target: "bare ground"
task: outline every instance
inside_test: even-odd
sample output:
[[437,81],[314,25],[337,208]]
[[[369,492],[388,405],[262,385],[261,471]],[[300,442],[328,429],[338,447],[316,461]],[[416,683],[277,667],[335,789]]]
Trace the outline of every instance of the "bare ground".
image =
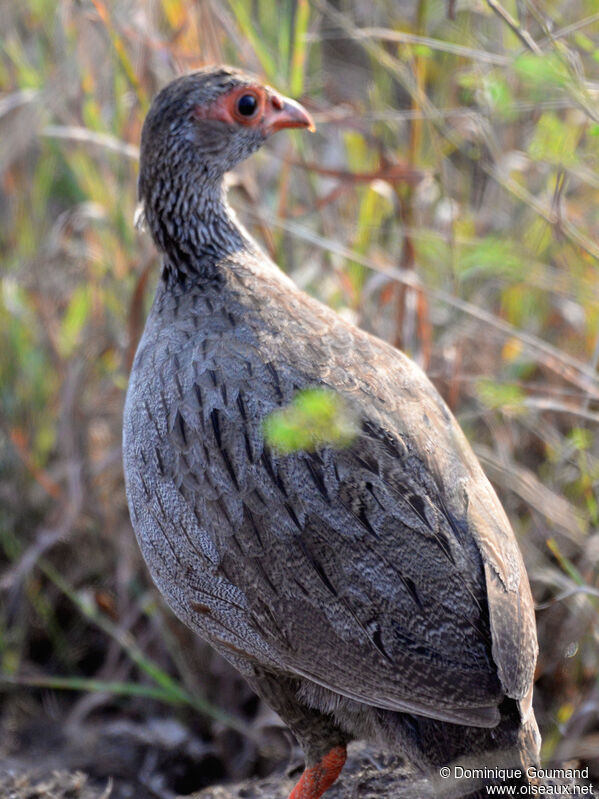
[[[5,799],[112,799],[127,795],[140,799],[153,799],[159,795],[150,786],[142,787],[137,783],[120,780],[116,782],[111,778],[94,779],[80,770],[52,769],[50,759],[27,765],[22,757],[0,767],[0,798]],[[347,764],[337,782],[327,793],[327,799],[379,799],[384,796],[390,799],[419,796],[423,798],[433,796],[426,784],[420,784],[415,795],[413,777],[400,758],[377,752],[366,746],[358,744],[350,747]],[[302,765],[297,763],[285,771],[280,770],[266,778],[245,780],[233,785],[216,785],[188,795],[192,799],[286,799],[301,773]]]

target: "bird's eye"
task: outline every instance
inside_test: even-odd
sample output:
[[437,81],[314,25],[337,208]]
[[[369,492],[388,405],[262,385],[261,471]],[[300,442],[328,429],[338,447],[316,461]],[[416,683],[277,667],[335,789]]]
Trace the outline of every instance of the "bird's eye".
[[239,114],[245,117],[250,117],[254,115],[258,107],[258,99],[252,94],[243,94],[237,102],[237,110]]

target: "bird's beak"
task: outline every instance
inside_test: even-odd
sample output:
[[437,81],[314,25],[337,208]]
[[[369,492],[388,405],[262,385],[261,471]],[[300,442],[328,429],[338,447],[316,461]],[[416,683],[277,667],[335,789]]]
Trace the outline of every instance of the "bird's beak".
[[315,125],[310,115],[303,106],[294,100],[280,95],[271,90],[268,95],[262,125],[266,134],[269,135],[285,128],[306,128],[310,131],[315,131]]

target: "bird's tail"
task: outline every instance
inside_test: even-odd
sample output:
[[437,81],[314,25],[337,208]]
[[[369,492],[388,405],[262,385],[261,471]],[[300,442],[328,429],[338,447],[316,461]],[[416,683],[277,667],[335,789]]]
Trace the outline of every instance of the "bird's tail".
[[496,727],[485,729],[457,725],[414,716],[395,715],[395,739],[399,749],[411,761],[420,766],[426,775],[420,791],[423,797],[428,795],[450,799],[465,797],[469,799],[486,799],[491,796],[522,796],[531,794],[526,787],[535,781],[534,770],[539,764],[540,738],[536,721],[531,708],[523,719],[519,707],[515,700],[507,699],[500,705],[501,721]]
[[431,779],[435,787],[434,795],[450,799],[460,797],[471,799],[486,799],[493,796],[525,796],[531,793],[530,786],[536,782],[535,772],[539,765],[540,749],[540,737],[534,713],[530,710],[526,718],[522,719],[516,702],[507,699],[500,708],[501,720],[497,727],[486,730],[470,728],[459,728],[464,732],[460,743],[456,743],[446,765],[433,769]]

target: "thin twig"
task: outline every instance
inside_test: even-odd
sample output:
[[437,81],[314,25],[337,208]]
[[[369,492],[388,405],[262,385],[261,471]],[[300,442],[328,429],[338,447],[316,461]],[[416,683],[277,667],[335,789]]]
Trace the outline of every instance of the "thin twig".
[[563,600],[582,594],[588,596],[599,597],[599,589],[596,589],[590,586],[577,586],[564,591],[549,600],[545,602],[535,604],[535,609],[538,610],[546,609]]
[[569,539],[581,545],[588,527],[588,519],[574,506],[561,496],[544,485],[532,471],[510,459],[506,462],[489,447],[478,444],[473,447],[489,478],[496,484],[500,484],[521,498],[529,507],[533,508],[544,517],[550,519],[554,527],[560,529]]
[[557,30],[549,37],[542,41],[540,46],[547,44],[553,40],[557,40],[565,37],[572,33],[576,32],[598,21],[599,21],[599,11],[581,20],[577,20],[576,22]]
[[49,138],[56,138],[87,143],[121,154],[135,161],[139,160],[139,149],[137,146],[124,142],[109,134],[95,132],[87,128],[78,126],[47,125],[42,130],[40,135]]
[[527,31],[524,30],[505,8],[496,0],[486,0],[488,5],[510,28],[514,33],[530,51],[538,55],[542,55],[542,50]]
[[0,118],[4,116],[20,106],[33,102],[40,95],[40,91],[36,89],[23,89],[11,93],[5,96],[0,99]]
[[[493,53],[411,33],[378,27],[368,27],[357,29],[353,34],[345,33],[350,39],[375,39],[383,41],[424,46],[434,50],[472,59],[497,66],[507,66],[512,62],[508,57]],[[331,32],[323,32],[308,34],[306,38],[310,41],[320,41],[329,38],[339,39],[339,31],[335,30]]]

